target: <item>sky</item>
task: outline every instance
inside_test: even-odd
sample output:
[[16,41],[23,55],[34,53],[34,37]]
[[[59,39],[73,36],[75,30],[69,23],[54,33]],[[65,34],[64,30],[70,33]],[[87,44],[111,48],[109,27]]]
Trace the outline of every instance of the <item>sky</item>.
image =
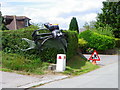
[[47,22],[55,24],[59,24],[61,30],[62,29],[68,29],[69,27],[70,22],[72,18],[72,17],[76,17],[78,24],[79,28],[82,28],[85,23],[86,22],[95,21],[97,16],[98,15],[96,14],[101,12],[102,4],[102,2],[106,0],[0,0],[1,6],[2,15],[11,15],[22,16],[26,16],[30,18],[31,20],[31,22],[39,24],[40,23],[47,23]]

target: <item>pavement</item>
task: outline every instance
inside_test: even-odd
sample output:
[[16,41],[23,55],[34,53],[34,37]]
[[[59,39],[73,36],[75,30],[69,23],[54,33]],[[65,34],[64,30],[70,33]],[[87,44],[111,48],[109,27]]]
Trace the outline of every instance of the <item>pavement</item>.
[[34,76],[24,75],[18,74],[11,72],[4,72],[0,71],[1,74],[2,72],[2,80],[0,80],[1,81],[3,82],[0,82],[2,84],[2,88],[29,88],[33,86],[39,85],[47,83],[58,80],[63,79],[68,77],[69,76],[61,75],[56,74],[58,75],[39,75],[41,76],[37,75],[39,76]]
[[[48,83],[55,81],[61,80],[69,77],[65,75],[56,74],[54,75],[55,74],[49,75],[34,76],[24,75],[18,74],[11,72],[4,72],[0,71],[0,77],[3,77],[1,78],[0,79],[1,82],[0,82],[2,86],[1,88],[29,88],[33,86],[40,85]],[[100,55],[101,61],[96,63],[100,64],[98,65],[104,66],[109,65],[113,63],[117,62],[118,58],[118,56],[116,55]],[[89,58],[91,56],[89,55],[85,55],[85,57]]]

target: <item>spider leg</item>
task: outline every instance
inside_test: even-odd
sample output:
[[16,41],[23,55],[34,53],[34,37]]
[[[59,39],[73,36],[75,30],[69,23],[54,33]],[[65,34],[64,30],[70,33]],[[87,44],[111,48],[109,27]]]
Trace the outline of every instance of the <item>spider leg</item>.
[[63,38],[62,38],[57,39],[61,42],[64,47],[63,50],[65,54],[67,51],[67,42],[64,38],[64,41]]
[[16,45],[20,50],[25,51],[32,49],[34,49],[36,45],[35,42],[26,38],[22,38],[22,40],[24,40],[29,44],[29,48],[26,49],[22,49]]
[[[41,50],[41,48],[47,40],[51,39],[52,38],[54,37],[51,35],[49,36],[41,37],[35,40],[35,42],[38,46],[39,50]],[[39,42],[39,40],[44,40],[40,43],[42,44],[38,44]]]

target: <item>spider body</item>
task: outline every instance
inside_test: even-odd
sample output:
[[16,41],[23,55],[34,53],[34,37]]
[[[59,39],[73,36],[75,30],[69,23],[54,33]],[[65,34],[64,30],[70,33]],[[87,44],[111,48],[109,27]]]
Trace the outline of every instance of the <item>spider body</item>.
[[[60,46],[61,45],[64,47],[62,48],[64,51],[65,54],[67,50],[67,42],[65,38],[65,34],[60,30],[59,31],[59,27],[58,24],[44,24],[44,26],[48,29],[43,29],[35,30],[32,34],[33,41],[31,40],[28,41],[28,39],[22,39],[28,42],[30,44],[31,43],[35,43],[31,45],[35,45],[33,46],[32,46],[28,49],[24,49],[24,51],[27,50],[35,48],[34,46],[36,45],[39,50],[41,50],[43,45],[46,44],[44,43],[51,39],[57,40]],[[39,33],[41,34],[37,33],[41,30],[48,30],[51,32],[49,33]]]

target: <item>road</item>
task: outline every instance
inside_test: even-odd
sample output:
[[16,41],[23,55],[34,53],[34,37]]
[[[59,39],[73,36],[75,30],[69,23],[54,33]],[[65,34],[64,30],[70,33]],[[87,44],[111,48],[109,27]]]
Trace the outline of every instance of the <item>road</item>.
[[[118,88],[118,56],[116,55],[100,55],[101,60],[100,62],[96,62],[100,65],[102,65],[102,67],[101,68],[90,72],[82,75],[71,78],[68,78],[66,79],[53,82],[37,87],[38,88]],[[84,56],[88,57],[91,55],[86,55]]]

